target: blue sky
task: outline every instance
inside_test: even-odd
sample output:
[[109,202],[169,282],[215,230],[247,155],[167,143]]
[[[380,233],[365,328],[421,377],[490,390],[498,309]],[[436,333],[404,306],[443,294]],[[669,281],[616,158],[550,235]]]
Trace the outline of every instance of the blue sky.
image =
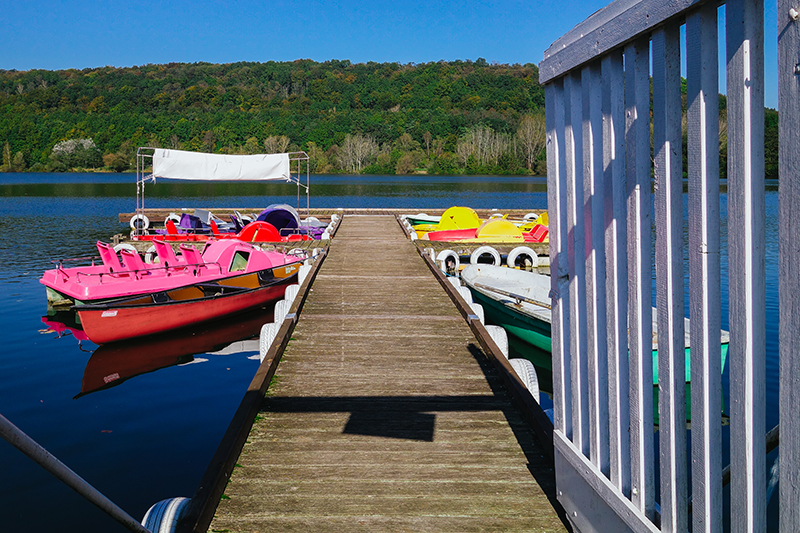
[[[43,0],[36,2],[14,1],[4,6],[0,47],[0,69],[57,69],[187,62],[288,61],[301,58],[319,61],[347,59],[355,63],[371,61],[409,63],[480,58],[499,63],[539,63],[551,43],[608,2],[601,0],[520,1],[516,0],[479,1],[437,0],[404,2],[380,0],[299,1],[287,0],[267,2],[208,2],[203,0],[170,2],[59,0]],[[777,96],[768,75],[766,105],[777,108]],[[767,29],[775,28],[774,9],[767,13]],[[775,37],[775,30],[767,33],[767,54]],[[767,70],[775,64],[767,59]]]

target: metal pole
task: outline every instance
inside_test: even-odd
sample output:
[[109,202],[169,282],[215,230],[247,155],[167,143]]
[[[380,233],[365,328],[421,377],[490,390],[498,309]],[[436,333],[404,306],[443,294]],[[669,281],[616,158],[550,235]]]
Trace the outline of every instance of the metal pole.
[[3,438],[82,496],[105,512],[129,530],[139,533],[151,533],[150,531],[79,476],[4,417],[0,414],[0,434]]

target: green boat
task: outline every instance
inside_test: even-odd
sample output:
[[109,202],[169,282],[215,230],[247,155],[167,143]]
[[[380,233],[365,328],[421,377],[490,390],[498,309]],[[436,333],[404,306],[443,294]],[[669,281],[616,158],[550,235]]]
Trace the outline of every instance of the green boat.
[[[489,322],[503,327],[509,335],[509,343],[518,347],[522,353],[529,354],[534,365],[552,370],[551,354],[552,350],[550,296],[551,282],[549,276],[520,270],[483,264],[473,264],[464,268],[461,273],[462,282],[469,288],[475,301],[483,306],[485,315]],[[653,307],[653,385],[658,383],[657,345],[658,338],[656,322],[656,309]],[[688,384],[691,380],[689,335],[690,327],[689,318],[685,318],[685,378]],[[721,368],[724,369],[729,345],[729,332],[721,329]],[[525,350],[524,345],[535,347],[535,350]]]

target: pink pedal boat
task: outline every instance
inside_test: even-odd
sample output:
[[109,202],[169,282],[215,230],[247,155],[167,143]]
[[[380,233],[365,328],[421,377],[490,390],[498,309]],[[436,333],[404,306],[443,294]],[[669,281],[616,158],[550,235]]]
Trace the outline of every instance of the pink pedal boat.
[[202,254],[188,245],[181,246],[181,256],[176,256],[170,245],[162,242],[156,247],[161,264],[147,265],[135,251],[120,249],[121,261],[110,246],[98,242],[104,265],[67,269],[59,268],[46,272],[41,281],[48,289],[73,300],[76,304],[71,308],[78,314],[78,321],[89,340],[97,344],[102,344],[160,333],[217,319],[270,303],[282,298],[288,285],[296,282],[303,257],[261,250],[253,245],[236,240],[210,242]]
[[103,264],[66,268],[59,262],[57,268],[45,271],[39,282],[47,287],[48,304],[57,307],[99,303],[196,285],[200,283],[215,283],[244,274],[259,273],[268,277],[285,277],[280,268],[294,263],[293,272],[297,270],[297,264],[306,257],[271,251],[264,251],[248,243],[237,240],[209,241],[202,253],[192,246],[185,243],[180,245],[180,255],[176,255],[170,243],[157,240],[153,242],[158,262],[148,265],[137,252],[131,249],[121,249],[118,254],[111,245],[98,241],[97,247]]

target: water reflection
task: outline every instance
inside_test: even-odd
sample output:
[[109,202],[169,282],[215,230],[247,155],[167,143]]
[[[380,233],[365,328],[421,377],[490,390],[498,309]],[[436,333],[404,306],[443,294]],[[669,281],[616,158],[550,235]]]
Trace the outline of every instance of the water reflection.
[[[76,399],[91,393],[115,387],[136,376],[174,366],[209,361],[199,355],[230,355],[237,354],[257,356],[259,348],[258,337],[262,325],[272,321],[274,306],[269,306],[244,314],[162,335],[132,341],[99,346],[93,352],[84,370],[80,392],[73,397]],[[80,342],[89,341],[81,329],[74,311],[66,310],[51,310],[41,320],[50,328],[42,333],[53,332],[60,337],[72,336]]]

